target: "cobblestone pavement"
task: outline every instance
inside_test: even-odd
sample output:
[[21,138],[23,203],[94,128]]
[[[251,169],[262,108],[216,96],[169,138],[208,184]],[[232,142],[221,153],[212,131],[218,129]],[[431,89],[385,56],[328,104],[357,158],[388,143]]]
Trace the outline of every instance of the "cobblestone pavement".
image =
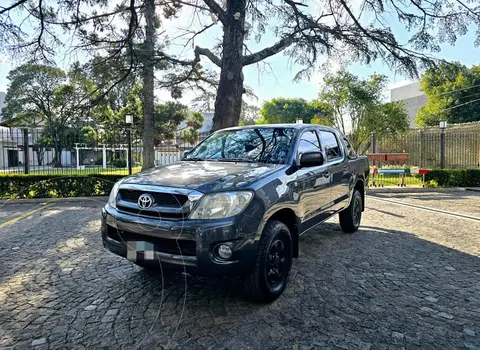
[[[99,230],[101,202],[59,204],[49,206],[0,229],[0,348],[13,349],[207,349],[298,349],[321,348],[399,349],[404,348],[480,349],[480,222],[433,212],[428,212],[384,202],[370,196],[360,232],[352,235],[343,234],[333,219],[316,231],[301,237],[301,257],[295,261],[287,291],[278,300],[269,305],[251,304],[243,299],[241,281],[231,278],[212,279],[187,277],[179,274],[162,278],[160,274],[145,271],[102,249]],[[437,206],[480,218],[480,194],[449,194],[447,199],[438,193],[440,201],[417,194],[392,195],[388,198],[432,207]],[[35,207],[7,205],[0,209],[0,223]]]

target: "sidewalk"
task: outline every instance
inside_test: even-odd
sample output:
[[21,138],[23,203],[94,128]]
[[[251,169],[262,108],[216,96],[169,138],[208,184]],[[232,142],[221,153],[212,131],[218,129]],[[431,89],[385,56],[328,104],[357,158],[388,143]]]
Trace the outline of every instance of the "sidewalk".
[[463,187],[441,188],[433,188],[417,186],[398,187],[394,186],[389,186],[387,187],[370,187],[367,192],[368,194],[377,193],[415,193],[438,192],[454,192],[469,191],[480,192],[480,187],[471,187],[467,188]]

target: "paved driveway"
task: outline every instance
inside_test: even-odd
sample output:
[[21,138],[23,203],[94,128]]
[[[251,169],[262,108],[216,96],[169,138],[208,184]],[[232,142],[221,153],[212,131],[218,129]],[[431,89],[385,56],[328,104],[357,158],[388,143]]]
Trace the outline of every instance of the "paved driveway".
[[[342,234],[334,219],[300,239],[301,258],[295,261],[289,285],[283,296],[270,305],[250,304],[243,299],[241,282],[233,278],[211,279],[187,277],[181,274],[163,278],[160,274],[146,272],[102,248],[98,231],[101,203],[91,202],[41,207],[37,206],[7,205],[0,209],[0,347],[15,349],[33,348],[40,349],[204,349],[307,349],[311,348],[374,349],[419,348],[480,349],[480,194],[462,192],[445,194],[407,194],[370,196],[361,231],[352,235]],[[30,211],[34,212],[10,224],[5,222]]]

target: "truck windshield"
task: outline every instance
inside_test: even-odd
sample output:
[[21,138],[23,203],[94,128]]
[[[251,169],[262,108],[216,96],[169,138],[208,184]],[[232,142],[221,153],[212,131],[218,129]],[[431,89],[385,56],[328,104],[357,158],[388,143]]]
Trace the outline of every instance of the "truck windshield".
[[256,162],[282,164],[286,161],[288,155],[291,149],[291,145],[295,130],[292,128],[246,128],[248,129],[230,130],[219,131],[208,138],[196,147],[183,158],[183,160],[195,160],[199,161],[206,160],[210,160],[240,162]]

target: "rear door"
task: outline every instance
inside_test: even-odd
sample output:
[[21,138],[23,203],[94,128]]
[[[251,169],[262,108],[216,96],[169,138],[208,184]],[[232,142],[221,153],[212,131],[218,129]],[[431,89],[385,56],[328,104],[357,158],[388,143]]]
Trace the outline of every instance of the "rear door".
[[332,131],[320,129],[319,132],[321,146],[325,154],[326,160],[332,183],[331,190],[331,200],[333,203],[332,210],[335,211],[345,208],[347,205],[349,197],[349,189],[350,175],[348,159],[344,151],[343,143],[339,138],[337,134]]
[[[331,201],[330,184],[331,180],[327,165],[304,167],[297,170],[297,176],[300,208],[301,232],[315,225],[326,217],[328,211],[331,206]],[[311,129],[304,131],[301,135],[297,150],[297,155],[299,161],[302,153],[315,151],[321,152],[320,144],[316,130]]]

